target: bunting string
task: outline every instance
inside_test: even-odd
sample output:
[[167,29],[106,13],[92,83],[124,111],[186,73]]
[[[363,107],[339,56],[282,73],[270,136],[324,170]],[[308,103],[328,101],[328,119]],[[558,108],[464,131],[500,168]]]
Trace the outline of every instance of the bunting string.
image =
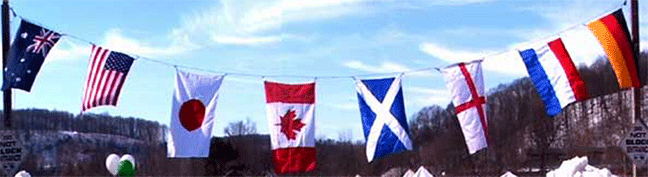
[[[178,68],[182,68],[211,73],[234,76],[245,77],[252,77],[265,78],[269,77],[278,78],[302,78],[325,79],[336,79],[351,78],[372,77],[396,75],[409,75],[409,74],[435,70],[439,70],[443,68],[454,64],[440,66],[415,69],[403,71],[355,75],[328,75],[318,76],[296,75],[286,75],[280,74],[276,75],[260,74],[214,70],[191,66],[177,64],[147,57],[135,54],[127,54],[137,59],[147,61],[170,67]],[[551,34],[533,40],[520,43],[518,46],[523,46],[551,38],[580,26],[586,26],[586,24],[607,14],[627,5],[627,1],[622,1],[624,2],[600,13],[595,17],[576,24]],[[513,48],[508,48],[487,54],[482,57],[472,60],[486,60],[490,57],[499,55],[514,50],[520,51],[515,47]],[[61,33],[60,34],[91,45],[96,45],[94,42],[68,33]],[[19,18],[33,23],[35,22],[16,13],[14,9],[10,8],[13,17],[19,17]],[[53,29],[39,23],[35,23],[48,28]]]
[[[469,153],[472,154],[489,146],[487,117],[484,111],[486,104],[483,75],[481,62],[500,55],[510,52],[517,52],[525,63],[530,77],[545,105],[547,115],[552,117],[560,113],[566,105],[587,99],[588,95],[584,84],[569,55],[559,55],[568,53],[559,37],[576,28],[586,26],[590,19],[546,36],[486,55],[474,60],[437,67],[432,67],[393,72],[352,75],[301,75],[281,74],[271,75],[208,69],[200,67],[183,65],[173,62],[139,55],[111,51],[83,38],[71,34],[48,31],[42,27],[29,23],[21,23],[14,47],[37,53],[43,50],[42,55],[37,55],[39,68],[47,54],[47,49],[24,45],[28,41],[40,42],[45,40],[51,48],[63,36],[93,45],[88,70],[88,75],[84,89],[81,114],[85,111],[98,106],[115,106],[124,82],[134,60],[142,60],[176,69],[176,77],[179,81],[176,85],[172,112],[180,114],[172,114],[170,129],[170,136],[185,138],[186,134],[202,126],[213,126],[209,123],[197,124],[184,124],[186,116],[193,116],[196,112],[183,113],[185,105],[191,106],[202,105],[203,114],[214,113],[218,93],[224,76],[255,77],[263,79],[272,78],[347,79],[355,80],[366,143],[366,154],[369,162],[388,154],[412,149],[412,142],[408,132],[401,83],[401,77],[412,73],[448,70],[452,72],[443,72],[447,88],[452,91],[452,102],[460,119],[465,121],[460,126],[464,135]],[[299,140],[299,149],[312,148],[307,151],[294,151],[301,157],[310,156],[315,157],[315,147],[308,147],[315,139],[307,132],[314,132],[315,83],[300,85],[270,84],[265,82],[266,100],[269,125],[281,125],[281,127],[272,126],[275,131],[269,131],[273,138],[273,150],[277,144],[289,144],[281,142],[296,138],[291,125],[307,126],[300,137],[306,137]],[[26,75],[14,67],[4,68],[6,82],[21,83],[9,86],[29,92],[36,74]],[[201,134],[198,138],[206,140],[206,145],[193,146],[189,148],[173,143],[168,143],[172,146],[169,157],[207,156],[200,148],[209,146],[210,135]],[[553,41],[545,45],[549,48],[558,61],[548,62],[538,59],[549,55],[536,55],[534,47],[521,52],[517,49],[549,39]],[[375,150],[384,148],[380,146],[394,142],[393,140],[378,140],[383,135],[381,127],[388,127],[393,134],[397,136],[397,147],[381,152]],[[617,29],[626,24],[619,9],[627,4],[624,3],[600,14],[615,13],[604,17],[618,18],[622,20],[612,29]],[[627,29],[617,30],[615,38],[620,41],[619,34],[625,32],[624,41],[621,46],[625,54],[629,53]],[[182,68],[211,73],[217,73],[221,76],[199,76],[177,70]],[[378,79],[367,82],[359,78],[383,76],[398,76],[392,79]],[[622,81],[637,80],[635,75],[629,79],[627,70],[625,78],[617,76],[621,87]],[[275,140],[280,128],[288,140]],[[627,59],[633,55],[610,57],[610,61]],[[24,63],[25,57],[13,57],[12,62]],[[545,72],[545,68],[559,68],[565,71]],[[275,157],[288,151],[276,151],[274,159],[287,159],[284,157]],[[284,122],[291,124],[288,128],[290,133],[284,133]],[[16,14],[12,7],[12,14],[27,22],[25,18]],[[299,113],[300,118],[295,119],[295,110],[304,111]],[[210,105],[206,111],[203,103]],[[186,81],[197,82],[192,84],[183,83]],[[31,73],[28,67],[24,73]],[[296,104],[302,107],[294,110]],[[40,31],[40,36],[32,35]],[[21,82],[22,78],[31,82]],[[302,119],[308,123],[303,125]],[[204,122],[214,122],[209,119]],[[312,169],[298,169],[307,171]],[[620,69],[614,68],[615,72]]]

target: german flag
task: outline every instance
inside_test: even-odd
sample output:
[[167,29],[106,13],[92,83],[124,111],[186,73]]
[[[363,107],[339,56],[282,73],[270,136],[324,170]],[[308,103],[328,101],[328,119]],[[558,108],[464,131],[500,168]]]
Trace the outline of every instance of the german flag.
[[636,87],[640,87],[641,84],[637,75],[637,58],[633,50],[628,28],[621,9],[588,24],[588,27],[596,37],[602,46],[614,70],[621,88]]

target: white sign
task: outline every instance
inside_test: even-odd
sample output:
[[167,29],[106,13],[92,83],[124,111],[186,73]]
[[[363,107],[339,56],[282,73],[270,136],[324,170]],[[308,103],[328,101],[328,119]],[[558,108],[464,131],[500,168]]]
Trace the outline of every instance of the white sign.
[[20,140],[18,136],[17,132],[8,130],[2,130],[0,133],[0,168],[4,171],[6,176],[14,176],[18,168],[25,157],[27,153]]
[[636,123],[626,137],[621,141],[621,147],[628,155],[635,164],[639,166],[643,166],[647,165],[648,159],[648,128],[644,127],[641,123]]

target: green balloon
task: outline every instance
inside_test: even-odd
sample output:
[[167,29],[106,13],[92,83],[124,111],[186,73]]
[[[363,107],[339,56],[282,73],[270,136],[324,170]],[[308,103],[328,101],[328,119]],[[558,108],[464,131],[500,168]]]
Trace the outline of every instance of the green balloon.
[[127,160],[122,160],[124,161],[121,161],[118,167],[118,176],[134,176],[135,174],[135,168],[131,162]]

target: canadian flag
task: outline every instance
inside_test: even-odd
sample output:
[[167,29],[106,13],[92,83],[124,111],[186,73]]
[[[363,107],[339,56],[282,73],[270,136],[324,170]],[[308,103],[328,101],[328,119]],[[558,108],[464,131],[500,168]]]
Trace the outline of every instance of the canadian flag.
[[219,88],[222,82],[223,76],[197,74],[176,70],[176,86],[173,98],[170,127],[170,140],[168,144],[168,157],[172,158],[185,157],[208,157],[211,137],[215,116]]
[[315,128],[314,124],[315,98],[315,82],[303,84],[286,84],[264,81],[267,104],[266,108],[269,128],[271,137],[271,145],[273,154],[274,168],[275,172],[280,173],[292,173],[314,171],[316,167],[316,151],[314,145],[314,134]]

